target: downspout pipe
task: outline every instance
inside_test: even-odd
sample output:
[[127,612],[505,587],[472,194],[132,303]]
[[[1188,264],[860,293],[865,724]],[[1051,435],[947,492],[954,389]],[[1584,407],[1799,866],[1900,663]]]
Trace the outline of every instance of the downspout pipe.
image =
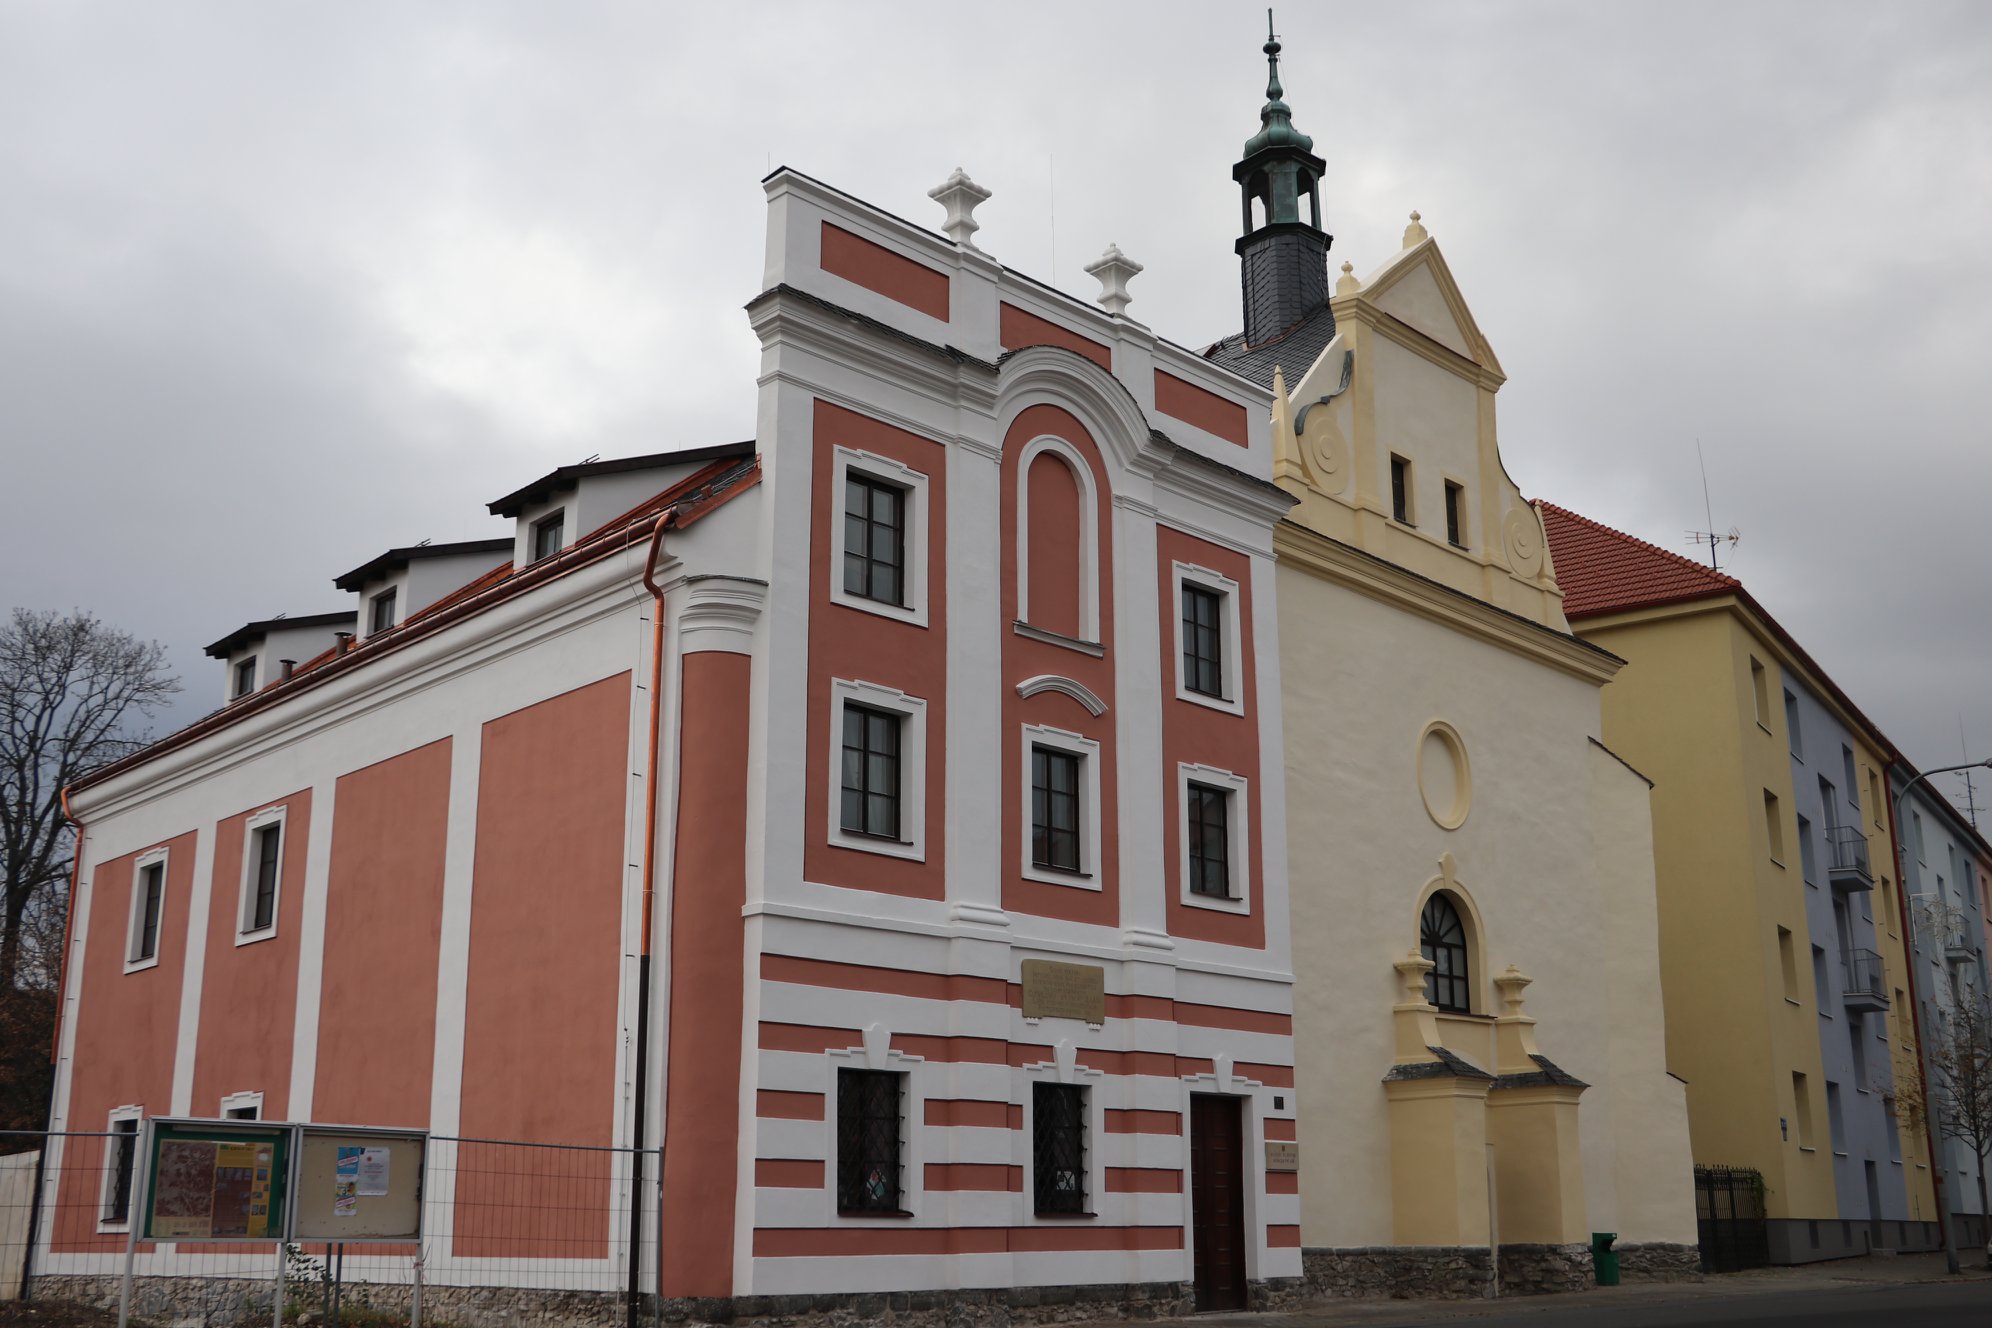
[[677,517],[676,505],[660,513],[653,525],[643,565],[642,581],[653,600],[650,671],[650,700],[647,740],[641,910],[640,914],[633,1121],[631,1134],[633,1183],[630,1210],[629,1241],[630,1260],[627,1305],[627,1328],[637,1328],[642,1291],[644,1181],[647,1114],[648,1049],[650,1038],[651,953],[656,876],[656,846],[663,690],[662,672],[665,634],[665,593],[654,577],[665,534]]
[[1935,1117],[1931,1106],[1930,1083],[1931,1052],[1924,1035],[1916,989],[1915,935],[1909,917],[1906,860],[1900,829],[1900,812],[1911,789],[1933,775],[1981,767],[1992,768],[1992,759],[1944,767],[1916,774],[1889,800],[1890,826],[1897,868],[1898,908],[1908,954],[1908,991],[1913,1029],[1918,1048],[1918,1071],[1921,1082],[1925,1134],[1937,1206],[1942,1247],[1945,1251],[1948,1273],[1958,1274],[1960,1263],[1950,1217],[1950,1207],[1945,1198],[1943,1157],[1938,1150]]

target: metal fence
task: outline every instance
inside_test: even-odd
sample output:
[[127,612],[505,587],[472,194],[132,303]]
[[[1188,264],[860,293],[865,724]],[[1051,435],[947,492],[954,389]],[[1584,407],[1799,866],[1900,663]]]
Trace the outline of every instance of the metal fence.
[[[661,1168],[658,1150],[429,1136],[421,1179],[422,1239],[418,1242],[299,1243],[133,1240],[128,1223],[141,1217],[137,1134],[0,1132],[0,1298],[66,1299],[116,1308],[129,1246],[133,1272],[133,1315],[216,1324],[274,1323],[279,1302],[287,1322],[313,1319],[374,1325],[416,1319],[435,1324],[471,1324],[500,1317],[621,1326],[657,1315],[656,1221]],[[632,1215],[640,1205],[642,1235],[632,1258]]]
[[1768,1233],[1763,1201],[1764,1189],[1761,1174],[1753,1169],[1700,1166],[1694,1168],[1698,1225],[1698,1240],[1704,1272],[1730,1272],[1764,1266],[1769,1262]]

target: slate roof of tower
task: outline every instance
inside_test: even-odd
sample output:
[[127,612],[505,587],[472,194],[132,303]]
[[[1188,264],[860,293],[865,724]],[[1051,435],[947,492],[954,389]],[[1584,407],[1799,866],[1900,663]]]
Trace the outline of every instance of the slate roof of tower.
[[1667,550],[1543,500],[1540,504],[1558,583],[1564,594],[1564,616],[1573,619],[1742,591],[1741,582],[1682,555]]
[[1223,339],[1203,350],[1204,358],[1267,388],[1272,387],[1274,368],[1280,367],[1291,384],[1310,368],[1335,334],[1335,322],[1330,307],[1326,303],[1280,336],[1254,347],[1246,347],[1243,332]]

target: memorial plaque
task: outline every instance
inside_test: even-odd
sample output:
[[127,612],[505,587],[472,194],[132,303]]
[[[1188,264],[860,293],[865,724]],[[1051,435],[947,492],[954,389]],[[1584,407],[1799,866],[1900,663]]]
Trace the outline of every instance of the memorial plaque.
[[1022,1013],[1027,1018],[1069,1018],[1097,1025],[1105,1022],[1104,970],[1100,967],[1045,960],[1023,960],[1022,965]]
[[1299,1163],[1299,1146],[1297,1142],[1289,1141],[1267,1141],[1265,1145],[1266,1155],[1266,1170],[1270,1172],[1297,1172]]

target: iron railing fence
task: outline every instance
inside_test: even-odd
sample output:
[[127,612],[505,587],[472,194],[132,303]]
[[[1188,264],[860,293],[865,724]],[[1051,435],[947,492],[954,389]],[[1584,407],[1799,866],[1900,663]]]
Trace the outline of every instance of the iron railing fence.
[[1752,1169],[1697,1165],[1694,1170],[1701,1263],[1704,1272],[1732,1272],[1769,1264],[1768,1234],[1764,1206],[1765,1189],[1760,1172]]
[[1886,973],[1882,957],[1877,952],[1867,949],[1852,949],[1842,953],[1843,992],[1849,994],[1862,994],[1885,997],[1887,993]]
[[[417,1312],[430,1323],[468,1325],[490,1320],[547,1319],[617,1328],[658,1315],[656,1242],[661,1150],[429,1136],[420,1180],[421,1241],[321,1243],[133,1241],[127,1223],[142,1218],[137,1136],[111,1133],[0,1131],[0,1298],[66,1299],[116,1309],[129,1242],[132,1247],[132,1313],[146,1318],[215,1324],[272,1324],[275,1292],[281,1284],[287,1322],[311,1313],[322,1325],[335,1302],[342,1322],[375,1324],[408,1320]],[[632,1268],[632,1205],[642,1204],[640,1257]]]
[[1871,876],[1869,839],[1862,828],[1855,825],[1829,826],[1826,836],[1829,850],[1830,869],[1835,872],[1854,872],[1863,877]]

